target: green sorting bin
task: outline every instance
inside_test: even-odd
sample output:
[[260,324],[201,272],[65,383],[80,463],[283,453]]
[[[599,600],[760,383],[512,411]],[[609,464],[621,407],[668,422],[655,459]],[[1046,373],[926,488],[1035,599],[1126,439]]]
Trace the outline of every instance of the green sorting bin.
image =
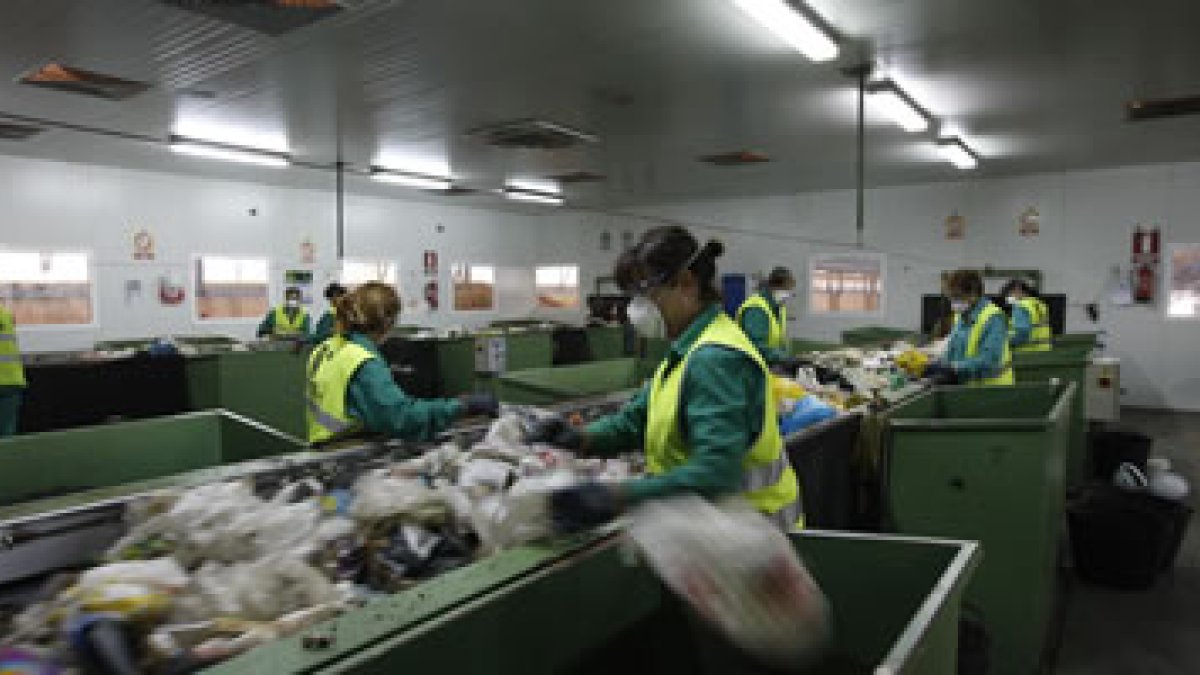
[[638,358],[622,358],[573,365],[530,369],[499,374],[495,383],[495,393],[502,402],[535,405],[547,405],[580,398],[603,395],[638,388],[642,383]]
[[1086,378],[1087,365],[1090,361],[1090,349],[1055,349],[1051,351],[1041,352],[1014,352],[1013,357],[1014,372],[1017,383],[1041,383],[1053,380],[1075,383],[1077,395],[1073,398],[1069,413],[1069,430],[1066,457],[1066,486],[1071,487],[1081,486],[1090,475],[1090,465],[1087,442],[1087,423],[1085,413],[1085,402],[1082,393]]
[[[283,639],[207,671],[211,673],[336,673],[419,672],[501,674],[558,673],[734,673],[709,634],[697,639],[689,614],[646,567],[628,564],[615,537],[576,547],[528,547],[513,550],[437,578],[328,623],[317,630],[338,637],[327,650],[304,649],[302,636]],[[792,534],[792,540],[830,601],[834,638],[826,660],[803,672],[811,674],[882,673],[901,675],[950,675],[955,673],[960,599],[982,551],[974,542],[822,532]]]
[[146,351],[155,340],[152,336],[143,338],[136,338],[105,340],[94,343],[93,348],[95,351],[108,352],[118,352],[130,350],[137,351]]
[[505,367],[507,372],[536,368],[547,368],[553,365],[553,335],[551,330],[532,329],[510,329],[505,331],[506,351],[506,362]]
[[473,391],[475,387],[475,340],[469,336],[436,338],[435,348],[438,372],[439,394],[444,397],[450,397]]
[[888,508],[896,532],[979,540],[988,554],[967,591],[966,602],[978,609],[991,636],[991,673],[998,675],[1025,675],[1036,672],[1049,645],[1052,617],[1058,589],[1058,555],[1064,520],[1064,469],[1072,403],[1077,385],[1043,383],[996,387],[949,387],[933,389],[895,407],[888,420]]
[[920,334],[914,330],[879,326],[864,326],[858,328],[843,330],[842,335],[842,341],[846,346],[859,347],[865,347],[889,344],[899,341],[903,341],[915,344],[920,340]]
[[188,382],[189,404],[193,410],[227,409],[298,437],[306,437],[306,426],[304,410],[305,374],[305,356],[291,351],[256,351],[227,353],[188,358],[186,368]]
[[627,355],[625,349],[625,339],[623,326],[617,325],[607,325],[603,326],[590,326],[586,328],[588,344],[592,361],[597,361],[621,358]]
[[207,411],[99,426],[23,435],[0,440],[0,504],[10,505],[37,499],[81,492],[221,465],[304,450],[305,446],[301,441],[248,419],[223,411]]

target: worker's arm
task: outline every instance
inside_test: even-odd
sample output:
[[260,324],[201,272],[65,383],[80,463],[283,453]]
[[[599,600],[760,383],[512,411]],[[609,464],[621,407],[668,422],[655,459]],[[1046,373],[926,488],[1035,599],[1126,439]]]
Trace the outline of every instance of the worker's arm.
[[643,446],[645,428],[648,415],[648,384],[638,392],[616,413],[599,418],[588,425],[585,429],[583,443],[586,454],[598,456],[610,456],[620,452],[639,449]]
[[350,413],[362,422],[367,430],[405,440],[416,441],[430,440],[438,433],[446,429],[462,414],[462,404],[456,399],[417,399],[409,396],[395,384],[387,365],[381,359],[375,358],[363,363],[350,382],[347,395],[347,402]]
[[1032,328],[1032,321],[1029,313],[1026,308],[1020,305],[1014,305],[1012,308],[1012,326],[1013,332],[1010,338],[1010,344],[1013,346],[1023,345],[1029,341]]
[[314,331],[310,339],[310,343],[316,345],[321,343],[333,336],[335,319],[331,312],[324,312],[320,318]]
[[301,325],[301,335],[306,341],[312,333],[311,314],[305,312]]
[[275,311],[271,308],[267,313],[263,320],[260,323],[257,329],[256,335],[260,338],[274,334],[275,328]]
[[708,498],[740,491],[743,474],[742,461],[761,432],[766,402],[764,373],[752,360],[740,352],[715,345],[698,349],[689,360],[682,385],[682,417],[685,441],[689,449],[688,462],[664,474],[629,481],[623,485],[623,498],[629,503],[678,494],[697,494]]
[[996,376],[1001,373],[1003,366],[1003,355],[1008,337],[1008,330],[1006,318],[1003,314],[996,314],[991,317],[983,328],[978,353],[975,357],[963,357],[951,363],[956,374],[963,380],[969,380]]
[[741,319],[741,326],[743,331],[758,350],[759,353],[768,364],[774,364],[786,358],[787,354],[781,350],[768,346],[770,330],[770,318],[765,310],[760,307],[750,307],[743,311]]

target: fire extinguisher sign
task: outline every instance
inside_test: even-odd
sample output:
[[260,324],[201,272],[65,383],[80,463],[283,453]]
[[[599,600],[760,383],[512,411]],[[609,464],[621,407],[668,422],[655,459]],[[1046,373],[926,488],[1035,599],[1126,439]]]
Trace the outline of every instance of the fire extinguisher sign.
[[1159,227],[1144,227],[1140,225],[1133,230],[1131,250],[1133,300],[1138,303],[1147,304],[1154,302],[1158,277],[1158,267],[1161,257],[1161,236]]

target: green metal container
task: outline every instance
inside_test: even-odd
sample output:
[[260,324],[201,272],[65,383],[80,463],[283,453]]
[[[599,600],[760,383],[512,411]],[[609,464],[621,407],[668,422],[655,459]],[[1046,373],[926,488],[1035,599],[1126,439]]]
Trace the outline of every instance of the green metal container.
[[998,675],[1026,675],[1037,671],[1048,645],[1057,586],[1058,554],[1064,519],[1064,467],[1075,384],[1028,384],[1005,387],[951,387],[934,389],[897,406],[889,418],[888,503],[895,529],[901,533],[980,540],[988,554],[967,591],[965,602],[979,608],[991,637],[991,673]]
[[548,368],[552,366],[553,356],[553,344],[552,331],[540,329],[531,329],[527,330],[509,330],[504,333],[506,341],[506,372],[523,370],[533,368]]
[[586,328],[587,338],[592,360],[598,361],[626,357],[624,329],[621,325],[605,326],[590,326]]
[[194,410],[227,409],[298,437],[307,435],[304,410],[305,374],[305,356],[291,351],[262,351],[258,352],[237,352],[205,356],[189,359],[186,366],[190,407]]
[[[283,639],[213,668],[209,673],[403,673],[414,672],[502,674],[511,673],[733,673],[729,653],[714,645],[711,635],[693,631],[698,622],[661,584],[647,567],[627,563],[615,537],[588,543],[515,549],[442,576],[330,622],[314,630],[337,637],[327,649],[303,649],[303,636]],[[950,675],[955,673],[960,598],[982,551],[972,542],[820,532],[792,534],[793,541],[830,601],[834,631],[829,658],[805,673],[884,673],[900,675]]]
[[1066,458],[1066,483],[1068,487],[1075,487],[1085,482],[1090,474],[1087,440],[1087,425],[1084,399],[1081,394],[1085,383],[1087,366],[1090,360],[1090,349],[1056,349],[1045,352],[1013,352],[1014,371],[1017,383],[1039,383],[1057,380],[1064,383],[1075,382],[1077,394],[1072,401],[1069,413],[1069,434]]
[[450,397],[475,390],[475,339],[468,336],[437,338],[435,347],[441,396]]
[[842,331],[842,341],[846,346],[861,347],[875,346],[893,343],[897,341],[904,341],[916,344],[920,339],[919,332],[908,329],[895,328],[879,326],[865,326],[857,328]]
[[250,420],[222,411],[208,411],[92,427],[23,435],[0,440],[0,500],[9,505],[36,499],[97,489],[210,467],[305,450],[303,442]]
[[139,351],[146,351],[155,340],[155,338],[150,337],[144,338],[137,338],[106,340],[94,343],[93,349],[97,351],[114,352],[130,350]]
[[638,360],[634,358],[620,358],[574,365],[531,369],[500,374],[496,379],[495,393],[502,402],[536,405],[549,405],[569,400],[613,393],[638,388],[642,383]]

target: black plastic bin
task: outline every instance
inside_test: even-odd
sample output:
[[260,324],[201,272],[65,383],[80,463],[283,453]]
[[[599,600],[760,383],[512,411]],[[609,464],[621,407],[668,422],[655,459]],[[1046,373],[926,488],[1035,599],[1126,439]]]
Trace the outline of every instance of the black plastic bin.
[[1075,570],[1080,578],[1090,583],[1128,590],[1142,590],[1150,587],[1162,572],[1171,568],[1181,546],[1193,509],[1183,502],[1163,499],[1147,494],[1129,492],[1113,486],[1097,485],[1086,489],[1067,506],[1069,531]]
[[1145,473],[1148,459],[1154,441],[1148,436],[1133,431],[1111,430],[1108,431],[1092,432],[1089,437],[1095,478],[1106,482],[1111,481],[1115,472],[1122,463],[1130,463],[1135,465]]
[[851,460],[860,429],[861,415],[856,412],[828,419],[789,435],[785,439],[786,450],[801,485],[806,527],[821,529],[853,530],[858,516],[857,486]]

